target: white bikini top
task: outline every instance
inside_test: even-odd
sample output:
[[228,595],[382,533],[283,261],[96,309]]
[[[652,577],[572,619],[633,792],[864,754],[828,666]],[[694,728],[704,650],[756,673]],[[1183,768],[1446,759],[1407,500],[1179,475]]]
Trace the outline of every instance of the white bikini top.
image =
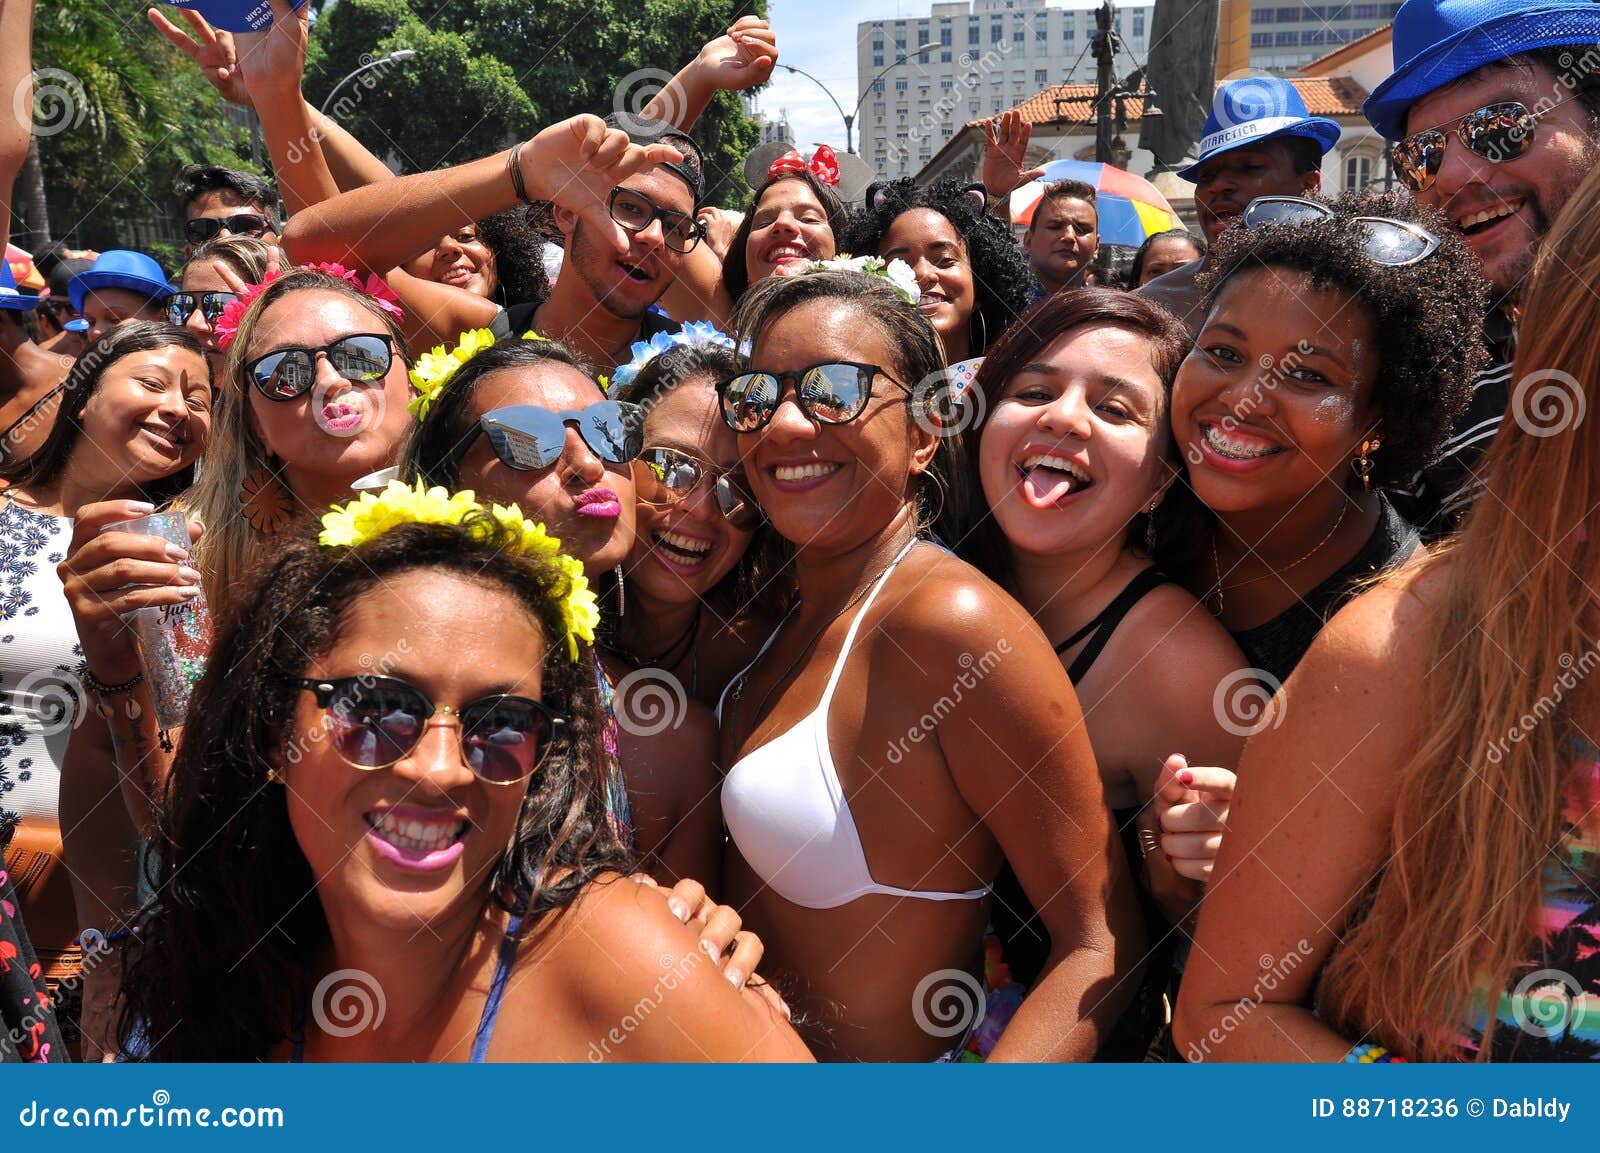
[[[839,780],[828,743],[827,711],[861,623],[893,570],[917,542],[913,538],[883,572],[853,620],[816,710],[783,733],[742,757],[727,773],[720,796],[724,821],[737,848],[759,877],[782,898],[801,907],[824,909],[842,906],[870,894],[939,901],[981,899],[989,894],[990,886],[964,892],[921,891],[878,884],[873,880],[861,839]],[[776,629],[751,663],[729,685],[735,684],[759,661],[778,634]],[[718,701],[717,716],[721,719],[723,700]]]

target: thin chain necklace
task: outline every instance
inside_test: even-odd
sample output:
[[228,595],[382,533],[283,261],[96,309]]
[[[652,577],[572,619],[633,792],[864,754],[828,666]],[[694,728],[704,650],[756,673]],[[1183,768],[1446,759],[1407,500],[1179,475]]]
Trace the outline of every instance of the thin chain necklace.
[[[747,736],[754,730],[775,692],[786,683],[789,677],[831,626],[850,611],[900,558],[907,548],[903,545],[891,560],[881,567],[870,580],[864,582],[861,586],[833,617],[825,621],[768,689],[755,710]],[[736,716],[743,690],[753,666],[742,672],[734,683],[731,693],[730,721]],[[801,608],[799,598],[774,633],[781,631]]]
[[[1280,576],[1304,563],[1322,549],[1338,531],[1347,515],[1351,502],[1347,499],[1341,503],[1340,512],[1332,527],[1324,537],[1306,553],[1291,563],[1272,569],[1265,573],[1236,583],[1235,590],[1243,588],[1273,576]],[[1220,617],[1224,611],[1223,578],[1214,534],[1211,539],[1211,549],[1217,578],[1213,591],[1216,602],[1216,613]]]

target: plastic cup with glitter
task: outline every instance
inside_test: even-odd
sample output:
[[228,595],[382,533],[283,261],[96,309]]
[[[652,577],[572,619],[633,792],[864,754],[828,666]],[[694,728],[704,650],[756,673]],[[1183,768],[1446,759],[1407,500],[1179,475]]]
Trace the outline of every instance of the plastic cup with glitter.
[[[148,684],[158,723],[164,729],[183,725],[192,691],[205,669],[212,639],[211,617],[203,593],[182,604],[146,607],[134,611],[126,618],[136,634],[143,672]],[[101,530],[158,536],[186,550],[191,547],[185,517],[179,513],[160,513],[108,525]]]

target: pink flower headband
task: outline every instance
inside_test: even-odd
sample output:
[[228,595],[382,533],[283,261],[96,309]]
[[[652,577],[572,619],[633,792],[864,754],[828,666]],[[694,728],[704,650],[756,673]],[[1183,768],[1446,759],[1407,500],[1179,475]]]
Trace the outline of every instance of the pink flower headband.
[[[299,267],[317,269],[344,281],[357,291],[373,300],[375,304],[398,323],[403,322],[404,315],[397,296],[382,278],[374,274],[368,274],[364,282],[359,274],[337,263],[316,263]],[[240,320],[251,303],[282,274],[277,271],[270,271],[260,284],[247,286],[236,298],[228,303],[214,325],[216,344],[219,349],[227,349],[235,338]]]

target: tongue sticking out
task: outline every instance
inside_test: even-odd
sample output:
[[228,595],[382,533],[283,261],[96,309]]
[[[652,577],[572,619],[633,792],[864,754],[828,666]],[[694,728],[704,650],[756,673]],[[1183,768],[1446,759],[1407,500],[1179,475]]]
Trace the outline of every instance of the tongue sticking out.
[[1030,504],[1041,508],[1053,506],[1067,496],[1081,489],[1083,483],[1070,473],[1045,466],[1037,466],[1025,473],[1023,480],[1023,491]]

